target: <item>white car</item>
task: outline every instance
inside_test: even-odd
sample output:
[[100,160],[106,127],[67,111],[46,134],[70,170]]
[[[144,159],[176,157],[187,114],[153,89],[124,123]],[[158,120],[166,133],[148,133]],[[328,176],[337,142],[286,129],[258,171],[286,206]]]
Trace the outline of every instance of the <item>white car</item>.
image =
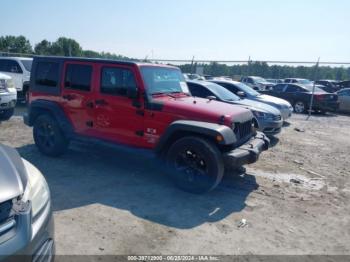
[[0,73],[0,121],[2,121],[10,119],[14,112],[14,109],[16,104],[17,96],[17,92],[13,81],[11,77],[7,75]]
[[29,87],[30,75],[32,63],[33,58],[19,57],[0,57],[0,73],[3,73],[9,76],[13,79],[15,87],[17,91],[18,95],[17,94],[18,100],[25,101],[27,93]]
[[260,91],[268,90],[272,88],[275,84],[267,81],[267,80],[261,77],[255,76],[248,76],[246,77],[242,77],[241,82],[249,86],[255,90]]

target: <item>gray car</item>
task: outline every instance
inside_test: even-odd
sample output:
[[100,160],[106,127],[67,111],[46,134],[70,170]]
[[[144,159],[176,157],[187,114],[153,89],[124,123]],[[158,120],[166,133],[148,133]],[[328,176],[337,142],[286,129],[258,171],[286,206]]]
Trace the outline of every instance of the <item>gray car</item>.
[[37,261],[52,261],[54,252],[54,230],[50,194],[46,181],[40,171],[27,161],[21,158],[18,153],[14,149],[0,144],[0,260]]
[[216,80],[211,81],[224,87],[229,91],[243,98],[267,104],[276,108],[281,112],[284,121],[288,119],[292,115],[293,109],[292,105],[288,101],[273,96],[262,94],[248,86],[240,82],[232,81]]
[[251,110],[257,120],[258,129],[263,132],[267,134],[276,134],[280,132],[283,124],[283,120],[280,111],[273,107],[266,104],[262,103],[252,100],[246,99],[242,99],[234,94],[223,87],[219,85],[212,82],[206,81],[187,81],[188,86],[190,91],[193,96],[198,97],[213,99],[227,103],[244,106],[246,108]]

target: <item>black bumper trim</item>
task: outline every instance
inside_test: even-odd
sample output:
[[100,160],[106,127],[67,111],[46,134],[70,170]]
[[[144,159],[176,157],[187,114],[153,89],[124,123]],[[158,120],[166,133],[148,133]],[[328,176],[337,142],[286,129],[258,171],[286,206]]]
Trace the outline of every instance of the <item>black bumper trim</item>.
[[238,148],[232,150],[232,151],[228,152],[223,155],[225,166],[227,168],[232,168],[239,167],[246,164],[250,164],[255,162],[258,160],[260,153],[268,149],[270,141],[266,135],[258,131],[257,135]]

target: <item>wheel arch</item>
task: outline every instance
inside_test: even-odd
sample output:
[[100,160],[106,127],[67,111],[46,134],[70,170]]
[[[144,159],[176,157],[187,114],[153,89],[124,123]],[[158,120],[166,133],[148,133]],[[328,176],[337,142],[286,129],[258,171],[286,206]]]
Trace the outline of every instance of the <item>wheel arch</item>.
[[43,114],[50,114],[58,122],[59,126],[65,135],[66,137],[70,137],[74,135],[74,132],[73,127],[69,120],[67,118],[63,110],[58,103],[52,101],[40,100],[36,100],[31,103],[28,107],[28,113],[24,116],[24,120],[25,124],[29,126],[33,126],[37,117]]
[[[226,126],[213,123],[185,120],[179,120],[171,123],[162,136],[159,141],[154,151],[159,154],[167,151],[172,144],[179,139],[186,136],[195,136],[210,140],[220,147],[221,146],[226,146],[234,144],[237,140],[235,135],[231,128]],[[218,137],[222,138],[218,141]]]

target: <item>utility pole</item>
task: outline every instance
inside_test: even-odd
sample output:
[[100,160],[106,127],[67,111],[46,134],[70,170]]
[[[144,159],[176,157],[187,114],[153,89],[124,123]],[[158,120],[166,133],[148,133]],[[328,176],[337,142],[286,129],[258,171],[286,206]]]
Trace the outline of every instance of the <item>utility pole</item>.
[[251,75],[250,74],[251,58],[249,55],[248,61],[248,65],[247,76]]
[[193,74],[193,68],[195,56],[193,56],[191,63],[191,68],[190,73]]
[[311,112],[313,104],[314,98],[315,87],[317,79],[318,67],[319,67],[320,57],[319,57],[317,62],[315,66],[314,76],[313,79],[314,77],[313,81],[314,79],[313,85],[312,94],[311,96],[309,109],[308,116],[306,120],[308,120],[311,116]]

